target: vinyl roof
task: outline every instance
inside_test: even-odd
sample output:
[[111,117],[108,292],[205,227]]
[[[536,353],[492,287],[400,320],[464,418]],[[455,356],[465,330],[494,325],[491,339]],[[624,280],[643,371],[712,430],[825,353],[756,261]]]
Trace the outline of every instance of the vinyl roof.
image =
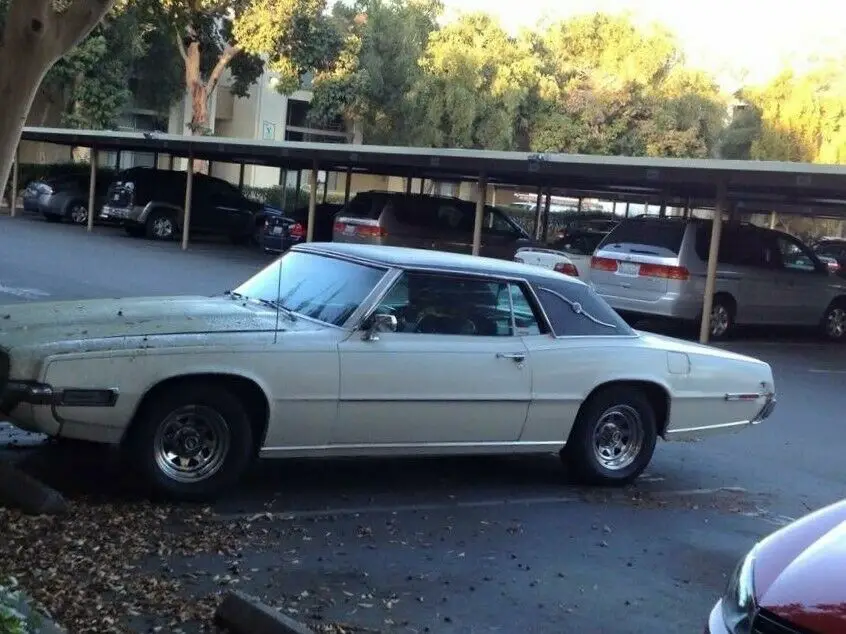
[[101,149],[157,152],[209,161],[266,165],[295,169],[309,169],[314,166],[325,171],[345,171],[449,180],[476,180],[483,172],[491,183],[548,187],[569,192],[588,192],[598,197],[623,200],[696,200],[695,207],[713,200],[718,182],[726,182],[729,200],[742,201],[750,212],[754,209],[769,210],[781,204],[783,213],[801,213],[812,215],[846,216],[846,166],[782,162],[708,159],[682,159],[512,152],[327,143],[253,140],[221,137],[27,127],[23,131],[22,140]]

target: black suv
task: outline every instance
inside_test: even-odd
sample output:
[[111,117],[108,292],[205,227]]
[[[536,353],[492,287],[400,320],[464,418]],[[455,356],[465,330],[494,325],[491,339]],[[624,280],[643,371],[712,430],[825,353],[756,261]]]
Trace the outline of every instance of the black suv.
[[[170,240],[181,232],[184,219],[184,207],[187,173],[183,171],[172,171],[138,167],[123,171],[110,186],[100,214],[100,218],[120,222],[129,235],[159,240]],[[246,198],[235,186],[224,180],[202,174],[193,174],[190,228],[192,233],[225,235],[238,244],[255,240],[268,212],[264,205]]]

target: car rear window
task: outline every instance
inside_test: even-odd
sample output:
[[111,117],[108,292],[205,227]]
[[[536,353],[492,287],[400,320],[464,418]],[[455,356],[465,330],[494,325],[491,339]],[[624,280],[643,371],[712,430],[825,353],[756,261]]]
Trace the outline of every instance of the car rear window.
[[359,194],[349,201],[342,210],[340,215],[345,217],[377,220],[380,216],[384,208],[385,196],[371,194]]
[[534,289],[550,321],[556,336],[612,336],[616,335],[631,336],[635,334],[629,325],[588,285],[545,282],[533,283]]
[[655,220],[632,219],[621,222],[610,232],[600,244],[600,249],[610,245],[623,244],[642,248],[629,249],[633,251],[655,251],[654,255],[665,255],[667,251],[678,256],[687,224],[683,222]]

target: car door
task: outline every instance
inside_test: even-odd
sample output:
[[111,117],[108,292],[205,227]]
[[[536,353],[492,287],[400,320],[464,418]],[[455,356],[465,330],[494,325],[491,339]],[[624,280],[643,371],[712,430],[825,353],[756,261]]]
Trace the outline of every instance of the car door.
[[830,300],[829,277],[827,269],[813,254],[811,250],[794,237],[783,233],[776,233],[777,255],[780,259],[780,266],[777,273],[778,286],[777,292],[784,306],[785,323],[809,325],[817,324],[827,307]]
[[777,248],[772,239],[770,232],[751,227],[741,226],[729,226],[721,239],[718,260],[717,291],[730,292],[737,304],[736,322],[747,324],[764,324],[783,323],[785,317],[783,304],[778,294],[778,258],[775,252]]
[[531,393],[532,373],[525,345],[512,327],[510,305],[502,301],[508,283],[446,274],[406,271],[375,309],[397,315],[398,331],[380,334],[377,340],[368,340],[357,331],[340,345],[340,392],[338,420],[331,439],[334,445],[396,445],[402,447],[418,445],[470,446],[488,443],[506,443],[518,440],[527,416]]
[[197,179],[198,186],[198,205],[194,208],[200,212],[197,218],[197,227],[211,232],[232,235],[243,234],[248,223],[250,213],[243,205],[243,199],[239,191],[233,186],[226,182],[218,179],[205,176]]
[[501,212],[495,208],[487,206],[484,213],[480,254],[483,256],[500,259],[512,259],[519,246],[530,243],[528,236],[523,234],[518,227],[514,224]]

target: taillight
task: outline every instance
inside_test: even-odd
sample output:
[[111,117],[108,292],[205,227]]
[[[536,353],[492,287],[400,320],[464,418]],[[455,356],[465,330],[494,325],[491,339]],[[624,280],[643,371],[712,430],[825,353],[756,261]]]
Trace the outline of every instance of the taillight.
[[357,236],[369,238],[380,238],[386,236],[387,232],[382,227],[367,225],[358,225],[355,232]]
[[571,263],[567,263],[559,262],[554,265],[554,270],[560,273],[571,276],[578,277],[578,271],[575,265]]
[[617,260],[601,257],[591,257],[591,268],[593,269],[610,272],[616,272],[618,267]]
[[289,235],[293,238],[302,238],[305,234],[304,226],[300,223],[295,223],[289,227]]
[[684,267],[667,265],[651,264],[640,264],[638,275],[644,277],[653,277],[671,280],[678,280],[685,281],[690,278],[690,272]]

